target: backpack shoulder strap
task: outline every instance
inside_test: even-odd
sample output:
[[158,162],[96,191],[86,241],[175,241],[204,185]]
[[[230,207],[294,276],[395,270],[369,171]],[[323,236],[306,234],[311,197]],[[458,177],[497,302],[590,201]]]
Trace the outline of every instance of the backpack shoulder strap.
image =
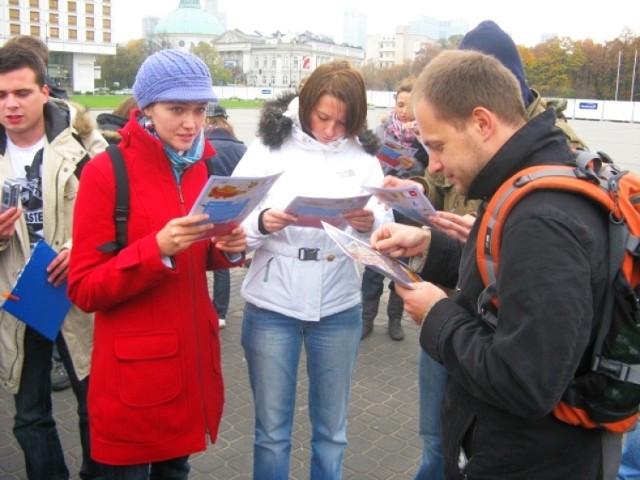
[[[477,263],[485,288],[478,301],[478,311],[489,324],[495,327],[497,320],[489,311],[499,308],[499,301],[496,296],[495,285],[498,267],[502,233],[507,216],[520,199],[535,190],[541,189],[571,191],[591,198],[608,209],[614,209],[614,202],[609,193],[606,181],[600,178],[591,170],[565,165],[542,165],[528,168],[519,172],[504,182],[491,199],[482,218],[478,231],[477,244]],[[489,304],[494,304],[492,309]]]
[[127,224],[129,216],[129,193],[128,176],[122,153],[117,145],[109,145],[106,150],[111,160],[115,175],[116,193],[116,198],[114,215],[115,223],[116,237],[115,241],[109,242],[100,246],[99,250],[106,253],[116,252],[127,246]]

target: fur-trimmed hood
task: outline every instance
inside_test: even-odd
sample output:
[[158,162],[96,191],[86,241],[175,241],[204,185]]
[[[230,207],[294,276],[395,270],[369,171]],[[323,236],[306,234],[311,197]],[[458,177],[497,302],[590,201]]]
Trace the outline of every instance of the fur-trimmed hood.
[[[269,147],[274,148],[280,147],[283,143],[291,134],[294,127],[294,120],[288,111],[290,105],[297,96],[295,92],[290,92],[279,95],[275,100],[265,102],[261,112],[258,129],[258,134],[264,144]],[[377,154],[380,148],[379,140],[375,133],[368,129],[366,122],[363,129],[357,136],[359,142],[367,153],[373,155]]]

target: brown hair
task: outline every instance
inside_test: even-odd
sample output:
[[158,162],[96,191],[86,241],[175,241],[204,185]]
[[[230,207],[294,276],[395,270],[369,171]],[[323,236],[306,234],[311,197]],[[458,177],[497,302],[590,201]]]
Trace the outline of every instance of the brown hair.
[[47,46],[40,38],[26,35],[19,35],[9,39],[5,44],[6,45],[16,44],[21,45],[29,49],[35,53],[42,61],[47,67],[49,59],[49,50]]
[[366,125],[367,111],[366,93],[363,75],[348,62],[339,60],[323,64],[317,67],[305,80],[299,96],[299,113],[302,126],[305,131],[309,131],[311,114],[321,97],[326,94],[336,98],[345,104],[347,115],[345,129],[345,137],[352,137],[358,134]]
[[396,92],[396,99],[398,94],[403,93],[401,92],[411,93],[415,85],[416,80],[416,76],[410,76],[410,77],[403,79],[398,85]]
[[214,117],[210,117],[208,121],[208,128],[220,128],[225,130],[231,134],[236,140],[237,138],[234,127],[227,119],[221,116]]
[[30,68],[35,74],[35,80],[37,85],[41,88],[45,85],[46,67],[41,58],[30,48],[18,42],[13,42],[10,44],[8,43],[0,47],[0,73],[5,73],[14,71],[23,68]]
[[414,109],[417,102],[425,99],[433,106],[435,115],[441,120],[454,124],[458,128],[464,128],[465,121],[471,116],[474,109],[480,106],[488,109],[509,125],[518,125],[526,116],[525,109],[518,81],[512,73],[494,57],[476,51],[466,50],[450,50],[442,52],[427,64],[419,76],[413,89],[411,102]]
[[133,109],[137,108],[137,103],[134,97],[132,96],[124,100],[114,109],[112,113],[118,116],[128,119],[130,113]]

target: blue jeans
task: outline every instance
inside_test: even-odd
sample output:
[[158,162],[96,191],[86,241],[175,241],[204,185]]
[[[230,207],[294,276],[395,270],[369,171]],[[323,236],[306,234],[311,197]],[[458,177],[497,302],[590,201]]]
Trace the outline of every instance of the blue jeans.
[[617,478],[619,480],[640,480],[640,429],[638,425],[636,425],[635,429],[626,434],[622,451],[622,459]]
[[[13,432],[24,453],[27,476],[30,480],[48,480],[69,479],[69,474],[52,412],[51,387],[51,363],[53,342],[29,327],[25,329],[24,346],[24,359],[19,390],[14,399],[16,412],[14,418]],[[79,419],[80,442],[82,447],[82,464],[79,477],[86,479],[99,477],[99,467],[90,459],[89,444],[89,428],[87,414],[87,403],[88,377],[79,382],[75,373],[70,356],[62,335],[58,334],[56,342],[61,359],[69,375],[73,391],[77,400],[77,411]]]
[[230,271],[227,269],[213,271],[213,303],[219,318],[226,318],[230,299],[230,287],[231,283],[230,278]]
[[289,463],[292,427],[294,418],[298,367],[303,346],[306,352],[307,363],[309,416],[311,425],[311,447],[310,480],[342,480],[343,453],[346,447],[346,421],[352,377],[360,342],[361,330],[361,307],[357,306],[314,322],[303,321],[245,303],[242,331],[242,341],[254,399],[255,417],[254,463],[253,479],[258,480],[285,480],[289,478]]
[[441,437],[441,408],[448,377],[446,368],[432,358],[421,348],[419,356],[418,372],[419,380],[419,433],[423,441],[423,449],[422,464],[414,480],[442,480],[444,476],[444,466]]
[[116,466],[101,464],[105,480],[186,480],[190,471],[189,456],[185,456],[174,459],[156,462],[149,464],[144,464]]

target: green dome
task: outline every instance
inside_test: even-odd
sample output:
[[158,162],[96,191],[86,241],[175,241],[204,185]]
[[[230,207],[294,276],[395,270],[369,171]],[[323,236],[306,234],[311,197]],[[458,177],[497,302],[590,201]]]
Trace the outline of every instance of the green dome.
[[224,28],[216,16],[201,9],[199,0],[181,0],[179,7],[160,20],[155,29],[155,34],[189,34],[218,35],[224,32]]

